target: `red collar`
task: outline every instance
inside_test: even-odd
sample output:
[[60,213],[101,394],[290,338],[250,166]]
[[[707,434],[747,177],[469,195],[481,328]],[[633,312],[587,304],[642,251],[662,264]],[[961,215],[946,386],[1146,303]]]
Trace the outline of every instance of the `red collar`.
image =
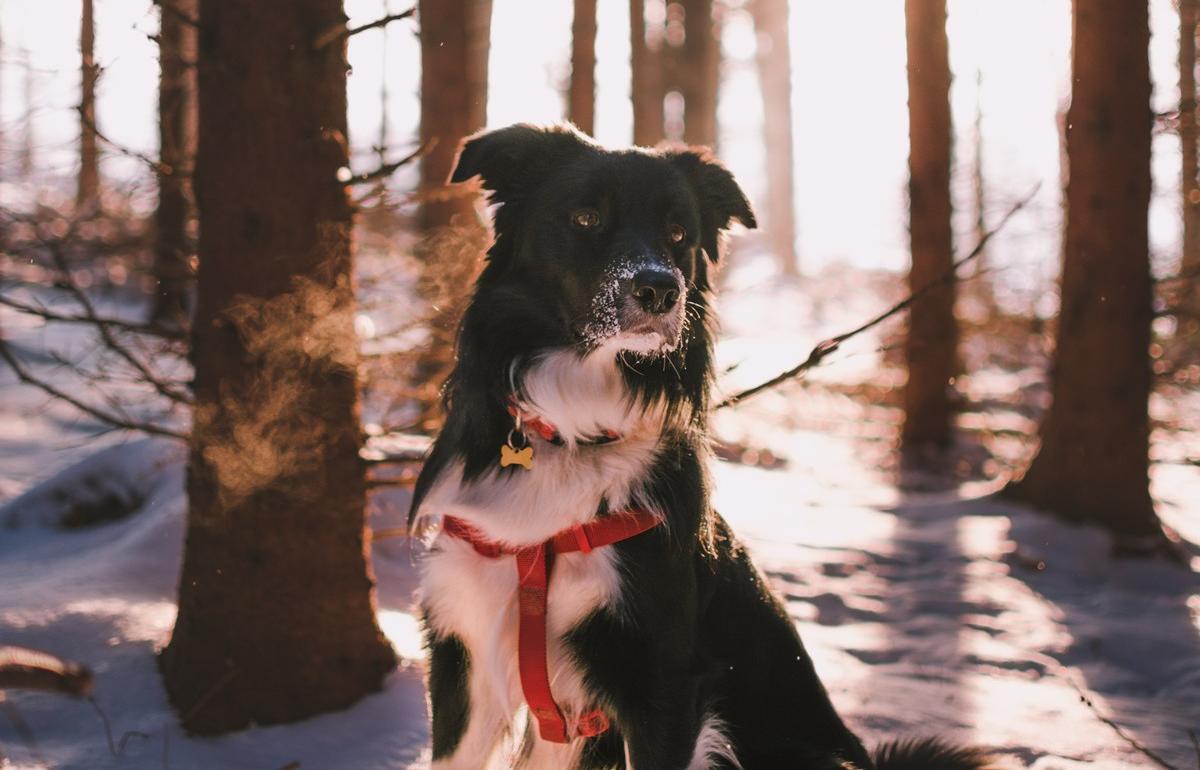
[[604,733],[610,727],[607,715],[599,709],[592,709],[580,715],[571,731],[551,692],[548,672],[546,619],[549,580],[555,553],[587,552],[637,536],[657,526],[661,520],[658,516],[643,510],[631,510],[596,518],[585,524],[578,524],[553,536],[544,542],[532,546],[514,547],[484,539],[481,532],[463,520],[448,516],[443,518],[443,530],[447,535],[467,542],[481,555],[490,558],[514,555],[518,574],[519,635],[518,640],[519,673],[524,696],[531,712],[538,720],[540,736],[548,741],[564,744],[577,737],[590,737]]
[[[552,424],[546,421],[536,414],[523,409],[515,395],[510,395],[507,407],[507,411],[516,421],[515,431],[523,433],[525,428],[529,428],[545,441],[557,445],[562,445],[564,441],[558,429]],[[591,445],[612,443],[620,439],[620,434],[615,431],[605,429],[600,436],[580,441],[577,443]]]

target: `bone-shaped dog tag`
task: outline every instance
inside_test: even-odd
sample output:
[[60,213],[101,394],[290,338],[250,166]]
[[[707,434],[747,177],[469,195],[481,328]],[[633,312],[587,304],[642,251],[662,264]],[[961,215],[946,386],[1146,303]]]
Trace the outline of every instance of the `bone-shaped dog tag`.
[[500,465],[502,468],[514,465],[519,465],[527,470],[532,470],[533,452],[532,444],[519,450],[506,444],[500,446]]

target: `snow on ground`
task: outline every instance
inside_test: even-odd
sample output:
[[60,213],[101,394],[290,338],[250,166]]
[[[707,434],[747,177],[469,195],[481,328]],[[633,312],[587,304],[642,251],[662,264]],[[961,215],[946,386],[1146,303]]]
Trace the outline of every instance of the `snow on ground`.
[[[1075,687],[1085,688],[1097,711],[1121,724],[1130,736],[1181,769],[1197,765],[1187,731],[1200,729],[1200,579],[1195,572],[1160,563],[1114,560],[1102,532],[1061,523],[986,496],[996,484],[980,483],[921,493],[878,469],[881,439],[873,407],[818,388],[790,386],[718,415],[720,435],[768,447],[789,462],[777,471],[720,462],[715,471],[718,507],[748,543],[793,615],[838,708],[870,742],[906,735],[944,734],[982,744],[1037,770],[1142,768],[1151,765],[1082,701]],[[188,739],[175,725],[156,672],[154,654],[170,635],[183,532],[183,451],[170,440],[107,436],[105,450],[80,442],[86,427],[0,371],[0,509],[0,642],[40,648],[90,665],[96,673],[96,697],[118,736],[134,730],[119,757],[111,755],[100,718],[87,703],[45,694],[11,693],[8,701],[37,742],[30,746],[0,710],[0,745],[8,768],[274,770],[298,761],[304,770],[426,768],[428,759],[419,641],[411,607],[414,549],[403,537],[376,541],[373,554],[380,587],[380,621],[403,659],[383,690],[348,710],[288,726],[255,729],[218,739]],[[808,288],[745,285],[727,305],[727,337],[720,350],[732,390],[800,360],[818,338],[871,314],[879,300],[852,291],[853,300],[816,309],[805,304]],[[1165,519],[1194,542],[1200,539],[1200,469],[1167,464],[1155,467],[1154,488]],[[856,381],[867,378],[878,362],[878,339],[867,339],[839,354],[817,377]],[[394,527],[403,519],[406,492],[395,490],[375,495],[371,524]],[[122,509],[134,509],[126,519],[105,520]],[[63,529],[95,518],[99,524]]]

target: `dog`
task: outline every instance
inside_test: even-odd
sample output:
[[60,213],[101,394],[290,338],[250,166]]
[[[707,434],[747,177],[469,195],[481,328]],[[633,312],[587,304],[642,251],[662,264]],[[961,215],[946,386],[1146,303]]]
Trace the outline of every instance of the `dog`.
[[789,617],[710,500],[706,424],[713,378],[712,275],[723,233],[736,222],[753,229],[756,216],[732,175],[703,149],[603,149],[568,125],[541,127],[522,124],[469,137],[462,146],[450,182],[478,179],[494,203],[494,238],[459,330],[457,361],[444,390],[447,417],[417,480],[409,521],[430,543],[420,565],[434,770],[479,770],[486,767],[654,770],[737,768],[744,770],[983,770],[985,755],[932,740],[886,745],[871,755],[838,716]]

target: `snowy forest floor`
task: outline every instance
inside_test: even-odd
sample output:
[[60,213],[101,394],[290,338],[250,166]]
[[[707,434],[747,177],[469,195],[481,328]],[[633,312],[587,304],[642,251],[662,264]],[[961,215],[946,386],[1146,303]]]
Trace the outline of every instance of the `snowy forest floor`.
[[[938,734],[985,745],[1018,766],[1046,769],[1154,767],[1135,741],[1180,770],[1200,764],[1190,733],[1200,728],[1200,556],[1190,570],[1165,563],[1112,558],[1109,537],[1094,529],[1072,526],[989,496],[1031,451],[1029,438],[1046,391],[1042,366],[996,365],[996,346],[975,334],[964,346],[969,375],[957,384],[970,403],[959,422],[969,439],[939,473],[914,474],[898,468],[891,453],[898,414],[889,394],[898,379],[886,349],[894,326],[850,344],[810,377],[718,414],[715,425],[725,459],[715,467],[716,505],[746,542],[794,617],[839,710],[870,744],[894,737]],[[167,704],[153,657],[171,633],[185,514],[184,451],[170,440],[95,434],[100,428],[1,370],[0,383],[0,642],[37,648],[90,665],[96,674],[96,698],[122,745],[110,747],[101,718],[89,703],[43,694],[11,694],[0,716],[0,768],[223,770],[366,770],[428,767],[421,649],[412,606],[417,548],[403,537],[378,540],[373,548],[382,626],[403,660],[382,691],[348,710],[289,726],[258,728],[217,739],[192,739],[181,733]],[[795,286],[755,280],[753,269],[731,275],[720,354],[726,393],[756,382],[803,359],[817,341],[872,316],[899,292],[899,278],[833,271]],[[1151,412],[1173,428],[1155,431],[1153,490],[1163,519],[1190,543],[1200,543],[1200,468],[1172,461],[1199,456],[1196,428],[1174,418],[1200,414],[1196,390],[1157,393]],[[33,361],[49,344],[49,331],[0,312],[7,339]],[[397,527],[403,520],[408,492],[394,487],[373,495],[371,527]],[[126,517],[68,530],[62,517],[84,511],[92,520],[131,511]],[[82,331],[55,332],[54,345]]]

